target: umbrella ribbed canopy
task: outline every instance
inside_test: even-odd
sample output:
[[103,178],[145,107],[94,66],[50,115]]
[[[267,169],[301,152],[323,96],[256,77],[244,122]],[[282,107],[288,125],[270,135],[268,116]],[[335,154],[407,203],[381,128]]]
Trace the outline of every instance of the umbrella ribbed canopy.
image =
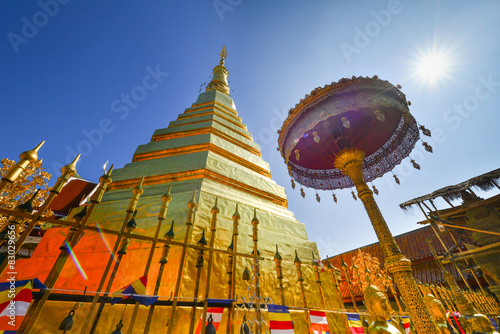
[[350,79],[344,79],[314,90],[289,111],[289,115],[282,127],[278,141],[281,153],[287,164],[292,177],[301,184],[307,187],[326,190],[341,189],[354,186],[352,181],[333,166],[335,158],[344,148],[358,148],[366,154],[363,166],[365,181],[369,182],[391,170],[409,155],[419,137],[418,127],[409,110],[405,95],[395,85],[377,78],[354,77]]

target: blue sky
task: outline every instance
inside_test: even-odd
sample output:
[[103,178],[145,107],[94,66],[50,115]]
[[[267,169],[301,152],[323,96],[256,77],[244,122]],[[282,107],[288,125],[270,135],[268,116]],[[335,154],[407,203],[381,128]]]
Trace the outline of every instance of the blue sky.
[[[353,201],[349,190],[337,191],[338,203],[333,203],[330,192],[320,192],[321,203],[315,202],[313,189],[306,189],[306,199],[301,198],[298,189],[292,190],[285,165],[276,150],[277,128],[281,126],[288,110],[313,89],[344,77],[377,75],[401,87],[412,103],[411,110],[418,122],[427,126],[435,135],[428,141],[434,148],[434,154],[428,156],[418,143],[412,157],[422,166],[420,171],[413,170],[406,162],[394,170],[401,180],[401,186],[395,184],[390,174],[374,182],[380,192],[376,199],[394,235],[419,227],[415,223],[424,218],[421,213],[408,217],[397,204],[499,167],[498,145],[499,141],[500,61],[500,2],[496,1],[316,1],[235,0],[201,1],[113,1],[109,2],[65,0],[18,1],[8,0],[0,3],[0,108],[1,112],[0,157],[17,160],[20,153],[46,140],[40,154],[48,171],[57,177],[52,166],[65,163],[70,151],[83,149],[86,154],[78,165],[78,174],[96,182],[106,159],[118,167],[130,162],[136,147],[149,141],[154,130],[165,127],[196,100],[200,86],[208,81],[222,45],[227,45],[230,87],[239,113],[262,148],[263,158],[271,164],[273,180],[286,187],[290,209],[307,228],[309,238],[317,242],[321,256],[332,255],[377,241],[360,201]],[[113,109],[112,103],[135,90],[139,100],[131,103],[127,113]],[[157,73],[157,80],[148,82],[148,90],[137,88],[150,71]],[[81,143],[99,130],[90,146]]]

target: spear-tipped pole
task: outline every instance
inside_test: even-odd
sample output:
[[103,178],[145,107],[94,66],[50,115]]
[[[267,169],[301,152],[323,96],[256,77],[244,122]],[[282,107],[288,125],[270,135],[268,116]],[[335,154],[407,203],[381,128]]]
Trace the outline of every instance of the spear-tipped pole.
[[207,273],[207,279],[205,291],[203,310],[202,317],[202,323],[201,334],[205,334],[206,317],[207,313],[208,301],[210,291],[211,283],[211,275],[213,264],[213,260],[215,240],[217,223],[217,216],[220,211],[217,205],[218,200],[216,197],[214,206],[211,210],[212,216],[211,227],[210,225],[211,232],[209,248],[208,268]]
[[298,280],[301,288],[301,292],[303,301],[303,305],[306,310],[305,310],[308,327],[310,333],[311,329],[310,318],[305,294],[304,283],[304,279],[301,267],[302,263],[302,262],[298,256],[297,250],[295,250],[294,264],[295,264],[297,272]]
[[[340,290],[337,274],[340,275],[340,270],[332,265],[330,261],[328,260],[327,270],[328,270],[330,274],[332,279],[332,283],[336,292],[337,297],[341,310],[345,310],[345,305],[344,305],[342,296]],[[350,332],[349,327],[347,316],[345,312],[342,312],[341,317],[342,315],[343,322],[346,330],[346,334]]]
[[[143,276],[147,276],[148,275],[151,264],[156,247],[158,240],[159,235],[162,225],[162,224],[166,217],[168,210],[169,203],[171,202],[172,198],[170,194],[171,188],[170,184],[168,190],[166,194],[162,196],[161,200],[162,202],[159,214],[158,215],[158,221],[156,231],[153,239],[144,271]],[[140,303],[136,301],[132,315],[129,325],[127,333],[130,334],[132,333],[139,308]]]
[[10,183],[14,183],[16,180],[30,163],[35,163],[38,159],[38,151],[45,142],[43,141],[37,145],[34,149],[24,152],[20,154],[20,161],[16,163],[8,173],[4,176],[0,182],[0,192],[6,186]]
[[76,163],[80,157],[79,153],[76,158],[69,164],[61,168],[61,175],[58,179],[55,184],[51,189],[49,195],[38,212],[34,214],[31,221],[20,236],[15,245],[14,248],[13,254],[9,253],[9,256],[6,257],[0,267],[0,275],[4,272],[7,267],[9,259],[17,254],[21,248],[27,238],[31,232],[38,222],[40,218],[45,212],[53,200],[61,191],[63,187],[67,182],[71,176],[73,176],[76,172]]
[[259,305],[256,310],[257,332],[260,333],[261,331],[261,323],[262,317],[260,309],[260,299],[261,295],[260,284],[260,267],[259,262],[258,239],[258,230],[259,220],[256,215],[256,208],[254,208],[254,216],[251,221],[253,228],[253,246],[254,268],[254,280],[255,288],[256,304]]
[[[104,285],[114,259],[114,255],[117,251],[126,228],[131,216],[136,209],[136,206],[140,196],[143,192],[142,186],[144,178],[141,178],[139,185],[132,189],[133,196],[130,201],[119,233],[115,241],[112,251],[109,256],[108,261],[103,273],[96,292],[93,298],[92,303],[87,314],[85,322],[83,326],[82,333],[87,333],[94,317],[94,313],[100,294]],[[100,313],[104,307],[104,303],[101,303],[98,313],[95,315],[96,319],[94,320],[92,328],[90,330],[90,334],[94,331],[100,316]],[[117,262],[119,262],[123,254],[119,254]],[[107,291],[111,288],[112,280],[110,285],[109,283]],[[107,297],[107,292],[103,295]]]
[[[193,295],[195,304],[193,306],[191,311],[190,326],[189,333],[194,333],[194,327],[196,319],[196,312],[198,300],[201,275],[201,272],[204,265],[204,259],[205,247],[207,246],[207,242],[205,236],[205,229],[203,229],[201,237],[197,243],[198,246],[201,247],[199,250],[196,266],[197,269],[195,283],[195,287]],[[203,327],[201,332],[203,334]]]
[[281,301],[282,305],[285,305],[284,289],[283,284],[283,278],[282,261],[282,257],[279,252],[278,245],[277,243],[276,245],[276,252],[274,258],[276,265],[277,278],[279,282],[280,293]]
[[343,259],[342,254],[341,257],[341,268],[344,272],[345,278],[346,276],[346,281],[351,297],[355,311],[359,313],[352,288],[351,281],[349,273],[348,266]]
[[322,282],[321,280],[319,266],[319,262],[316,262],[315,259],[314,252],[312,252],[312,265],[314,269],[316,279],[316,283],[318,284],[320,295],[323,307],[324,308],[326,309],[326,306],[324,294],[322,286]]
[[[168,258],[170,247],[172,241],[175,237],[174,228],[174,221],[172,221],[170,228],[164,236],[164,238],[166,241],[162,251],[162,255],[159,261],[160,265],[153,295],[158,295],[164,269],[165,266],[168,262]],[[148,334],[152,318],[154,312],[155,304],[152,304],[149,309],[148,317],[145,325],[144,334]]]
[[427,239],[428,244],[436,261],[442,272],[445,279],[450,287],[459,312],[463,314],[473,314],[474,312],[472,306],[458,286],[451,274],[447,271],[439,260],[436,252],[430,240]]
[[402,316],[403,312],[402,307],[400,303],[394,287],[393,281],[388,272],[386,272],[386,277],[388,281],[390,290],[394,297],[396,301],[400,313]]
[[173,323],[174,325],[175,314],[179,296],[182,279],[183,274],[186,260],[187,248],[191,236],[193,221],[194,211],[197,206],[195,199],[196,195],[196,191],[194,189],[192,199],[188,203],[188,212],[186,222],[186,231],[184,239],[183,245],[176,282],[173,294],[174,295],[171,310],[168,329],[167,334],[171,334],[174,328]]
[[[233,233],[231,243],[227,250],[232,251],[228,256],[228,273],[229,277],[228,286],[228,299],[235,299],[236,283],[236,278],[237,258],[236,258],[238,242],[238,238],[239,230],[238,232],[239,221],[241,217],[238,211],[238,203],[236,203],[236,208],[234,213],[232,217],[233,221]],[[229,334],[233,332],[234,307],[234,303],[233,303],[228,314],[227,323],[227,334]]]
[[79,227],[71,233],[69,231],[65,241],[60,249],[62,250],[43,284],[48,288],[43,290],[43,296],[38,300],[33,302],[20,327],[19,331],[29,333],[32,329],[40,314],[52,290],[64,267],[69,256],[69,250],[65,247],[65,243],[68,242],[73,249],[79,240],[96,205],[100,203],[103,195],[108,188],[112,181],[111,174],[114,166],[111,166],[110,170],[100,177],[98,187],[91,199],[91,203],[87,208],[87,206],[78,213],[73,216],[73,221],[79,223]]

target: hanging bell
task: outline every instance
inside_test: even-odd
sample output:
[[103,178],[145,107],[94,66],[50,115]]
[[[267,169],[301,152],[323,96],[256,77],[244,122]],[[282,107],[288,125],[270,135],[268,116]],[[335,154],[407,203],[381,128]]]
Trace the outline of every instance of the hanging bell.
[[240,334],[250,334],[250,329],[247,323],[247,321],[245,317],[243,319],[243,323],[240,329]]
[[425,136],[431,137],[431,131],[426,128],[425,126],[421,125],[420,124],[419,128]]
[[342,117],[341,119],[342,123],[345,128],[350,129],[350,123],[347,119],[346,117]]
[[431,153],[433,153],[433,149],[432,148],[427,142],[423,142],[423,147],[424,145],[425,150]]
[[295,189],[295,185],[296,186],[294,181],[295,180],[291,179],[291,183],[292,189]]
[[395,182],[399,185],[400,185],[400,181],[398,177],[394,174],[393,175],[393,176],[395,180]]
[[137,228],[137,224],[135,219],[137,214],[137,210],[135,210],[132,216],[132,217],[127,224],[126,229],[128,233],[133,233],[131,232]]
[[205,330],[205,334],[216,334],[216,330],[213,324],[213,319],[212,314],[210,314],[208,320],[208,324],[206,326]]
[[356,193],[355,195],[354,191],[351,191],[352,195],[352,197],[355,199],[353,200],[357,200]]
[[377,195],[379,195],[379,192],[377,188],[373,185],[372,184],[373,190],[373,192]]
[[305,198],[305,193],[302,187],[300,190],[300,192],[302,197]]
[[122,322],[122,318],[119,323],[116,325],[116,329],[110,334],[122,334],[121,329],[121,328],[125,327],[124,326]]
[[294,152],[295,153],[295,157],[296,161],[299,161],[300,160],[300,156],[299,151],[297,148]]
[[67,330],[71,330],[71,329],[73,325],[73,317],[75,313],[75,310],[71,310],[68,315],[68,316],[64,318],[60,325],[59,324],[58,330],[60,330],[64,331],[64,334]]
[[318,135],[316,131],[315,131],[311,134],[313,134],[314,140],[317,144],[318,143],[320,142],[320,137]]
[[318,193],[316,193],[316,198],[317,202],[320,202],[321,201],[320,197]]
[[415,169],[420,170],[420,165],[417,163],[412,159],[411,160],[412,164]]
[[333,193],[332,192],[332,196],[335,203],[337,203],[337,199],[335,194]]
[[376,111],[374,112],[377,119],[382,122],[385,122],[385,115],[380,112],[382,111],[378,110],[374,110]]
[[248,268],[246,266],[242,276],[242,279],[246,281],[249,281],[251,277],[251,274]]

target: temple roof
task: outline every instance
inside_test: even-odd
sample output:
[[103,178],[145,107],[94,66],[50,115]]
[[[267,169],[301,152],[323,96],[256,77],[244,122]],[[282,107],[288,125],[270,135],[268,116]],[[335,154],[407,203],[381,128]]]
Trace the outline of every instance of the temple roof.
[[399,205],[404,211],[411,206],[428,200],[432,200],[439,197],[443,197],[445,200],[450,201],[456,199],[462,199],[463,192],[473,187],[485,191],[491,190],[495,187],[500,189],[498,182],[500,179],[500,168],[472,178],[468,180],[455,185],[447,186],[437,190],[429,194],[415,198]]

